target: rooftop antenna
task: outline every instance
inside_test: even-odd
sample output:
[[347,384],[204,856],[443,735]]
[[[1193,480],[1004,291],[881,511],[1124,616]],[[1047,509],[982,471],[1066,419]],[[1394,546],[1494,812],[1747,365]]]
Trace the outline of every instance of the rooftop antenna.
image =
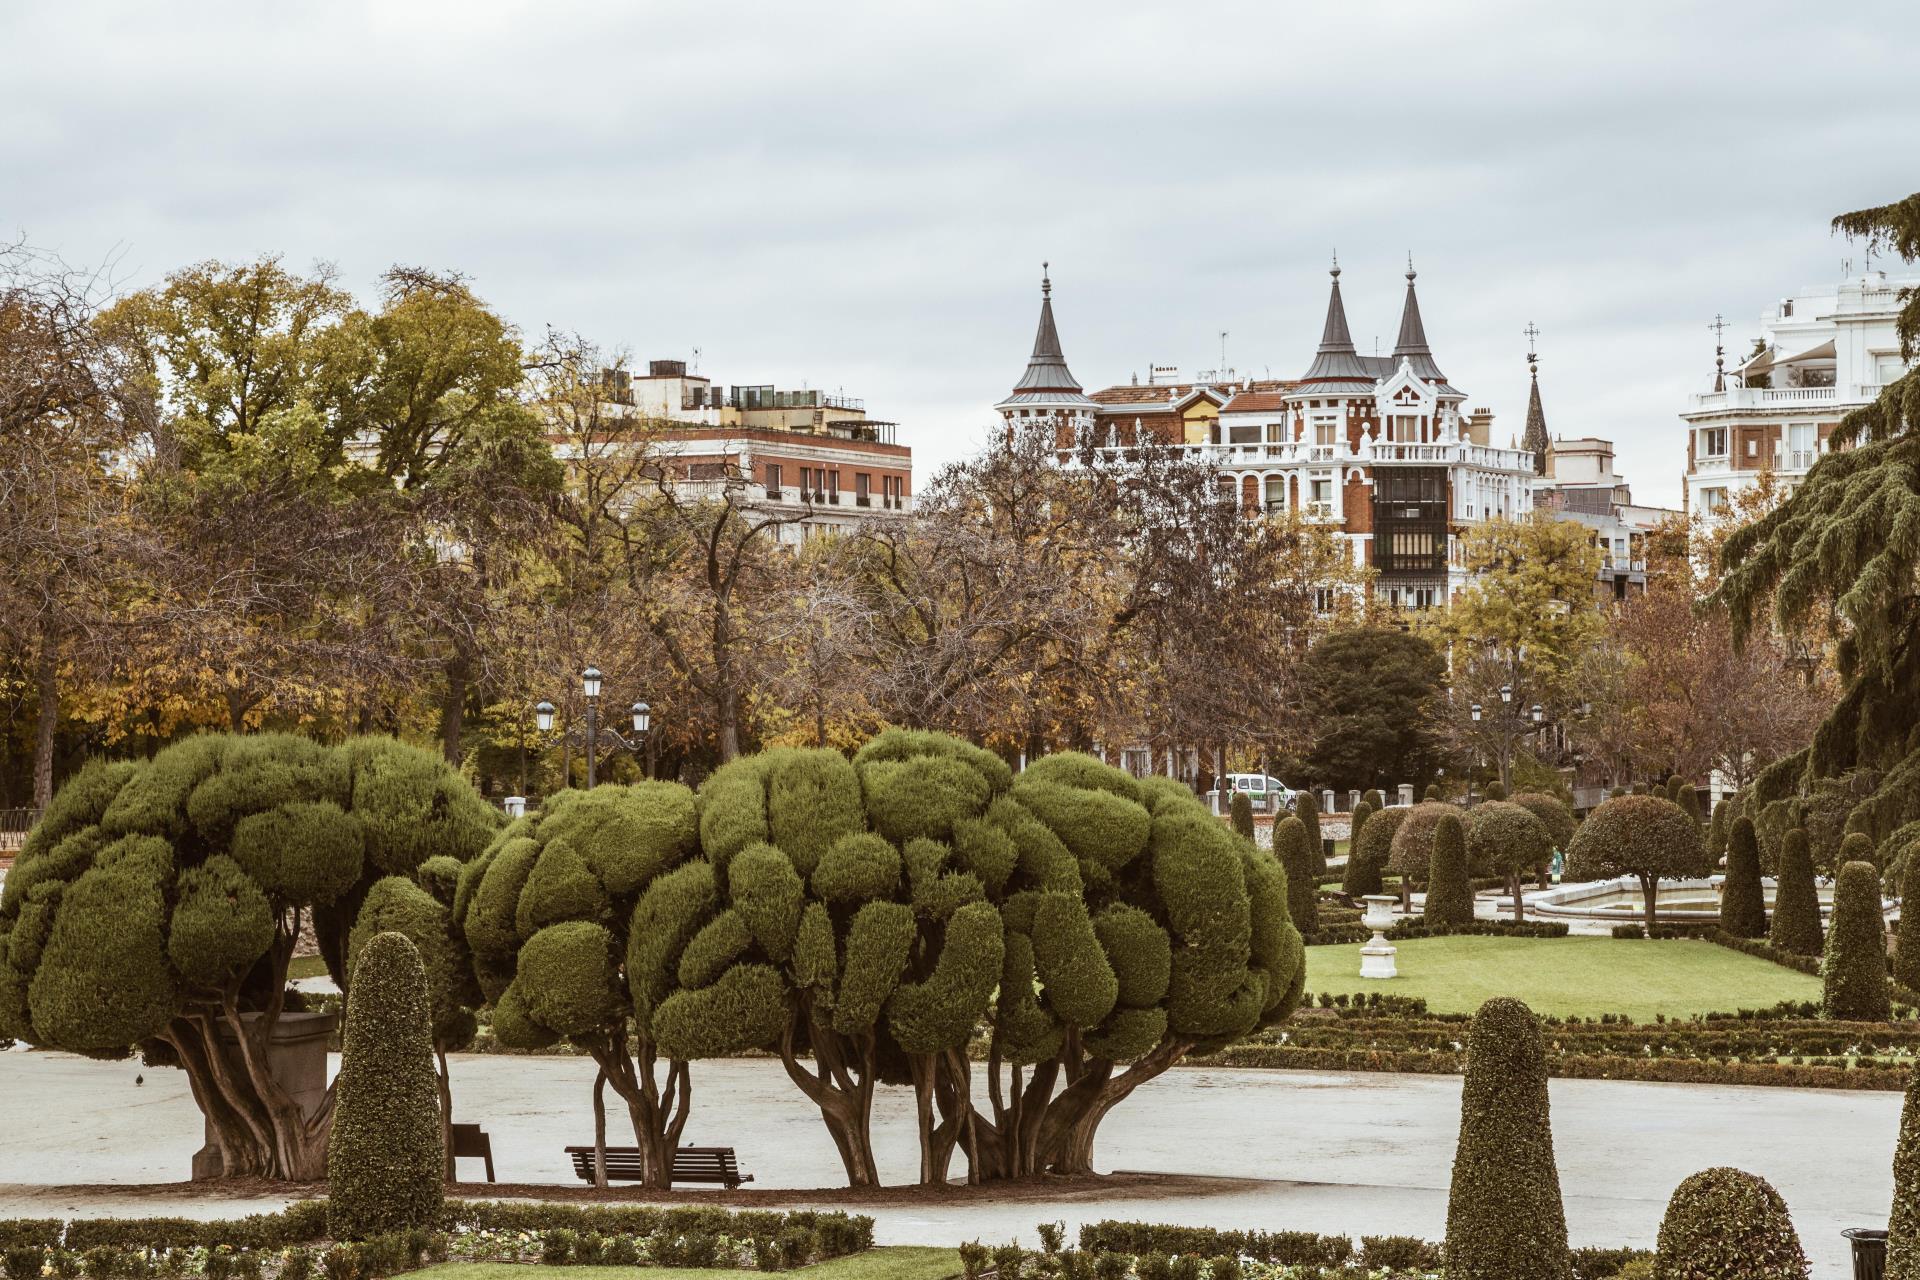
[[1716,392],[1725,390],[1723,333],[1728,326],[1721,314],[1716,313],[1715,321],[1707,327],[1716,334],[1716,375],[1714,388]]
[[1226,347],[1227,339],[1229,335],[1229,331],[1223,330],[1218,332],[1221,346],[1220,368],[1223,377],[1227,368]]
[[692,347],[690,366],[690,373],[697,375],[699,372],[699,367],[702,354],[702,350],[699,346]]

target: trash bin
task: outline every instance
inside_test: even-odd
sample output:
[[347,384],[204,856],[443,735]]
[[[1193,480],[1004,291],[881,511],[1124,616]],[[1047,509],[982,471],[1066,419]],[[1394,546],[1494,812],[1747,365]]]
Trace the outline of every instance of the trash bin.
[[1336,840],[1331,837],[1326,837],[1322,836],[1322,853],[1325,858],[1331,858],[1335,855],[1336,849]]
[[1886,1230],[1855,1228],[1844,1230],[1842,1234],[1851,1242],[1854,1280],[1884,1280],[1888,1233]]

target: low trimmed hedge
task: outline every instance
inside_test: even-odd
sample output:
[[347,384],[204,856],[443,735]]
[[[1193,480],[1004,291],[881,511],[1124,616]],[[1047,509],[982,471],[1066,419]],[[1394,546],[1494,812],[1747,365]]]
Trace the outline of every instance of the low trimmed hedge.
[[[1157,1270],[1156,1260],[1228,1258],[1238,1262],[1331,1269],[1334,1275],[1367,1275],[1373,1277],[1429,1276],[1443,1265],[1442,1244],[1407,1236],[1362,1236],[1357,1244],[1351,1237],[1294,1231],[1230,1231],[1175,1225],[1106,1220],[1084,1225],[1079,1232],[1079,1254],[1092,1256],[1089,1274],[1146,1277]],[[1632,1262],[1652,1257],[1648,1251],[1622,1248],[1573,1249],[1576,1280],[1608,1280]],[[1101,1257],[1124,1259],[1127,1270],[1100,1271]],[[1074,1274],[1073,1268],[1057,1268],[1063,1274]]]
[[1556,921],[1496,919],[1480,920],[1444,927],[1435,927],[1418,918],[1404,917],[1385,932],[1388,939],[1395,940],[1453,936],[1505,936],[1550,939],[1568,937],[1569,925]]
[[871,1249],[874,1219],[835,1211],[734,1211],[715,1206],[579,1205],[507,1201],[447,1201],[439,1230],[395,1233],[352,1244],[327,1244],[326,1201],[299,1201],[280,1213],[202,1222],[172,1217],[112,1219],[0,1219],[0,1265],[12,1280],[36,1280],[50,1268],[52,1276],[151,1280],[198,1275],[215,1280],[375,1280],[453,1256],[480,1261],[544,1262],[550,1265],[748,1266],[766,1272],[788,1270]]

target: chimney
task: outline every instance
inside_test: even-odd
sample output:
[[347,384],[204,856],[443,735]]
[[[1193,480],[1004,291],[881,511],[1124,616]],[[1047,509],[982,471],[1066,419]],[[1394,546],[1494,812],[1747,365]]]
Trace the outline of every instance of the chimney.
[[1489,407],[1476,407],[1469,413],[1468,432],[1471,443],[1485,446],[1490,444],[1490,435],[1494,415]]

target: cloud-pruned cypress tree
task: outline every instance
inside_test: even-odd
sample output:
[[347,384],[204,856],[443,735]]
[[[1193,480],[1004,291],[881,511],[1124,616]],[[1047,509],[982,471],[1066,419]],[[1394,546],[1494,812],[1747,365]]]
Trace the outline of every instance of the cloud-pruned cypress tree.
[[[725,945],[715,864],[699,858],[696,806],[692,791],[675,783],[648,781],[560,792],[509,826],[460,879],[454,918],[471,951],[476,978],[493,1008],[494,1036],[510,1048],[538,1049],[564,1040],[593,1058],[600,1070],[595,1083],[596,1144],[604,1141],[603,1084],[625,1103],[641,1155],[644,1186],[663,1189],[691,1101],[687,1055],[662,1055],[656,1025],[664,999],[684,988],[703,989],[713,975],[699,966],[698,942],[708,958]],[[767,1044],[782,1025],[783,991],[771,975],[747,971],[709,998],[732,1016],[713,1019],[709,1031],[743,1049]]]
[[1768,929],[1758,839],[1751,820],[1742,817],[1735,820],[1726,840],[1726,868],[1720,907],[1720,926],[1727,933],[1739,938],[1758,938],[1767,935]]
[[436,1227],[444,1206],[445,1154],[432,1035],[433,1012],[427,973],[419,950],[400,932],[377,933],[360,948],[347,1012],[329,1152],[327,1213],[329,1233],[338,1240],[360,1240],[392,1232]]
[[1885,1280],[1920,1280],[1920,1062],[1916,1062],[1906,1086],[1893,1165],[1893,1197],[1886,1257]]
[[1515,920],[1524,919],[1524,882],[1549,864],[1554,846],[1549,829],[1529,806],[1516,802],[1488,801],[1470,810],[1469,859],[1471,867],[1506,877]]
[[1235,832],[1250,840],[1255,839],[1255,829],[1254,816],[1250,798],[1246,792],[1234,791],[1230,803],[1230,817],[1231,825]]
[[[297,941],[310,928],[333,981],[351,996],[349,947],[359,905],[381,879],[444,884],[446,868],[472,860],[493,836],[498,815],[436,755],[386,739],[355,739],[335,748],[285,735],[204,735],[170,746],[145,763],[88,766],[61,789],[26,843],[0,897],[0,1036],[105,1058],[139,1052],[149,1062],[185,1069],[226,1175],[314,1181],[324,1171],[331,1102],[305,1110],[264,1070],[254,1071],[285,1011],[286,972]],[[442,998],[458,1005],[466,988],[454,963]],[[231,1010],[239,1015],[246,1048],[222,1032]],[[472,1021],[449,1011],[445,1029],[453,1035]]]
[[1658,880],[1702,876],[1709,870],[1700,824],[1672,801],[1653,795],[1631,795],[1607,800],[1592,812],[1577,830],[1568,848],[1567,873],[1576,880],[1590,880],[1630,874],[1639,882],[1643,897],[1644,922],[1649,932],[1655,927]]
[[1306,838],[1306,849],[1315,875],[1326,874],[1328,867],[1322,838],[1319,803],[1311,791],[1303,791],[1298,794],[1294,809],[1294,815],[1302,823]]
[[1469,880],[1464,826],[1459,817],[1450,814],[1442,817],[1434,830],[1423,915],[1428,924],[1438,929],[1458,928],[1473,921],[1473,896]]
[[1871,863],[1857,862],[1842,866],[1836,881],[1832,919],[1821,968],[1823,984],[1822,1014],[1828,1018],[1853,1021],[1884,1021],[1890,1017],[1885,929],[1879,878]]
[[1317,908],[1317,888],[1313,859],[1307,845],[1308,838],[1305,826],[1297,817],[1289,816],[1275,824],[1273,842],[1274,853],[1287,877],[1287,899],[1290,918],[1303,933],[1313,934],[1318,929]]
[[1802,828],[1795,827],[1786,832],[1780,842],[1773,913],[1769,935],[1771,943],[1777,949],[1798,955],[1817,956],[1823,952],[1824,939],[1820,907],[1807,834]]
[[1349,897],[1355,898],[1379,893],[1382,886],[1381,866],[1361,858],[1359,854],[1363,831],[1375,812],[1373,806],[1363,799],[1355,807],[1351,816],[1348,840],[1347,860],[1343,869],[1342,892]]
[[1660,1227],[1653,1267],[1654,1280],[1806,1280],[1810,1269],[1783,1199],[1765,1179],[1734,1168],[1719,1167],[1700,1171],[1683,1180],[1672,1195]]
[[1570,1280],[1572,1269],[1565,1219],[1553,1149],[1545,1049],[1539,1023],[1524,1002],[1502,996],[1483,1003],[1471,1025],[1458,1140],[1449,1195],[1445,1247],[1448,1280]]
[[[867,1130],[874,1083],[912,1084],[916,1095],[923,1181],[943,1182],[953,1150],[965,1151],[974,1179],[1090,1171],[1098,1122],[1135,1089],[1197,1049],[1225,1044],[1292,1011],[1304,979],[1304,948],[1287,912],[1288,879],[1274,855],[1235,835],[1174,781],[1136,779],[1077,752],[1043,757],[1014,779],[1001,759],[948,735],[890,729],[847,760],[833,752],[772,751],[723,766],[701,791],[701,822],[706,856],[726,867],[720,906],[742,924],[714,926],[715,946],[691,949],[678,977],[721,984],[742,965],[771,969],[785,986],[786,1024],[775,1045],[795,1082],[819,1108],[855,1184],[878,1179]],[[697,1057],[718,1049],[676,992],[654,1020],[663,1048]],[[983,1027],[987,1038],[986,1089],[968,1044]]]

